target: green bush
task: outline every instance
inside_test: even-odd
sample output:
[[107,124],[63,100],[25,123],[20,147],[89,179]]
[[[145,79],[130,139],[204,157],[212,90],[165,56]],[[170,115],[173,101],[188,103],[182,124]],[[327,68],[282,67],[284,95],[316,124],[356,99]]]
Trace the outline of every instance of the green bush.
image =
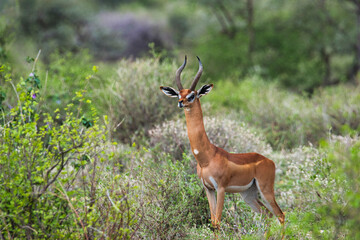
[[[14,92],[18,100],[15,106],[9,110],[1,109],[2,117],[0,127],[0,234],[1,238],[18,239],[68,238],[72,239],[101,237],[107,236],[113,239],[121,237],[128,238],[133,232],[132,227],[135,223],[133,217],[133,198],[127,195],[127,188],[118,178],[113,177],[119,174],[119,165],[113,160],[114,154],[108,150],[106,127],[102,125],[90,99],[85,98],[84,91],[78,91],[73,99],[73,103],[67,104],[62,117],[59,108],[54,111],[54,118],[52,112],[41,112],[42,97],[40,93],[41,83],[35,71],[26,79],[21,81],[15,86],[9,73],[2,74],[6,83],[14,86]],[[112,178],[104,180],[103,176],[105,166],[111,170],[107,170]],[[82,111],[86,105],[88,112]],[[60,123],[56,120],[60,118],[64,120]],[[121,200],[124,196],[128,196],[125,201]],[[3,72],[7,67],[1,67]]]
[[[184,154],[183,159],[175,161],[170,155],[153,152],[153,149],[140,149],[135,145],[123,155],[124,163],[126,167],[124,170],[124,179],[133,189],[132,194],[137,195],[137,201],[134,203],[137,210],[136,215],[136,220],[138,224],[138,229],[135,234],[135,238],[148,239],[158,238],[161,239],[177,239],[186,237],[188,234],[188,228],[195,226],[200,226],[210,224],[210,214],[205,193],[196,174],[196,167],[190,158]],[[153,157],[156,153],[157,157]]]
[[[149,199],[156,199],[147,210],[147,224],[144,225],[152,227],[145,227],[142,231],[150,233],[150,236],[158,236],[162,238],[180,238],[187,235],[187,227],[194,225],[199,225],[209,222],[208,216],[209,212],[207,208],[207,201],[203,190],[195,173],[189,174],[187,167],[189,167],[189,158],[185,159],[185,164],[179,161],[174,163],[169,158],[165,163],[155,164],[151,167],[152,172],[143,179],[149,185],[149,191],[147,193]],[[153,219],[151,216],[156,214],[156,219]],[[155,171],[155,169],[162,169],[162,171]],[[151,192],[151,189],[156,190]]]
[[248,58],[247,51],[247,44],[238,44],[241,43],[247,43],[248,41],[247,36],[243,34],[236,34],[235,38],[230,38],[223,34],[219,34],[213,30],[209,30],[210,33],[205,36],[200,36],[195,49],[194,50],[201,58],[203,63],[206,70],[206,74],[212,78],[215,83],[219,80],[224,78],[231,77],[238,78],[238,76],[246,74],[251,64]]
[[326,138],[330,132],[336,134],[341,134],[345,131],[358,131],[360,126],[360,99],[358,93],[359,86],[356,87],[343,85],[321,89],[315,92],[311,98],[286,91],[273,83],[267,83],[255,76],[237,84],[227,81],[216,83],[214,90],[204,100],[204,102],[210,102],[212,107],[217,111],[234,112],[238,112],[239,119],[252,125],[262,130],[265,134],[267,141],[276,149],[296,147],[310,143],[316,144],[322,139]]
[[47,66],[40,66],[42,73],[42,78],[47,80],[43,82],[44,87],[42,90],[42,94],[46,100],[42,106],[44,108],[48,111],[58,108],[63,108],[73,101],[73,97],[78,89],[83,89],[87,91],[88,96],[93,98],[93,88],[96,88],[100,84],[99,75],[97,72],[97,68],[95,65],[92,70],[90,66],[91,66],[93,62],[91,57],[86,50],[76,54],[69,52],[60,55],[58,52],[51,54],[49,58],[52,63]]
[[288,238],[305,239],[313,238],[316,239],[357,239],[360,233],[357,226],[359,225],[359,181],[357,176],[359,171],[360,146],[360,142],[358,137],[353,138],[340,136],[332,136],[326,141],[322,142],[321,150],[304,149],[304,155],[300,150],[297,154],[300,158],[293,154],[288,156],[286,161],[281,160],[283,167],[289,162],[287,173],[280,174],[281,184],[279,184],[281,194],[280,203],[286,200],[286,205],[289,207],[286,216],[286,229],[285,234]]
[[[37,78],[42,78],[41,84],[42,88],[39,89],[39,92],[42,97],[42,101],[39,107],[53,116],[56,115],[52,112],[59,107],[61,113],[60,118],[56,121],[61,121],[65,113],[64,109],[69,103],[74,103],[73,97],[79,89],[86,90],[88,97],[95,100],[93,106],[98,108],[94,94],[94,89],[100,88],[104,83],[104,79],[111,75],[111,72],[105,67],[94,66],[94,62],[92,58],[86,50],[85,50],[76,54],[69,52],[62,54],[55,52],[48,57],[52,63],[48,65],[43,63],[39,56],[36,60],[30,57],[26,59],[28,63],[24,65],[24,70],[34,72],[34,61],[36,61],[37,69],[38,69]],[[19,83],[24,71],[18,66],[6,66],[6,69],[15,76],[14,84]],[[11,108],[11,106],[16,104],[17,99],[15,94],[8,95],[3,105],[7,108]],[[3,92],[13,92],[13,87],[9,84],[5,84],[4,77],[0,79],[0,83],[2,83]],[[89,111],[88,107],[84,105],[84,110]]]
[[96,91],[99,106],[105,114],[109,115],[110,124],[114,127],[118,126],[113,136],[131,144],[134,134],[143,135],[156,124],[168,118],[175,117],[177,113],[181,113],[174,102],[170,99],[164,96],[158,88],[163,85],[174,85],[174,80],[175,72],[178,66],[175,62],[169,62],[166,60],[162,62],[155,58],[149,58],[145,59],[138,59],[134,61],[126,60],[119,61],[119,67],[117,71],[118,75],[110,80],[105,87]]
[[319,193],[322,197],[322,202],[320,203],[316,213],[317,218],[320,219],[318,226],[314,226],[313,231],[314,237],[324,236],[333,237],[339,239],[358,239],[360,236],[360,231],[358,227],[360,223],[360,181],[358,175],[360,168],[360,139],[357,137],[354,138],[338,136],[333,138],[326,144],[324,144],[324,150],[328,151],[327,161],[331,164],[328,170],[329,177],[332,181],[328,184],[324,186],[317,186]]
[[[197,33],[188,45],[205,61],[208,71],[215,81],[223,78],[237,76],[244,76],[255,73],[260,75],[266,79],[272,81],[276,80],[284,87],[295,90],[311,92],[320,86],[326,86],[356,79],[357,71],[354,67],[356,52],[350,47],[356,38],[354,21],[355,13],[349,14],[349,9],[356,9],[356,4],[344,4],[334,1],[319,4],[316,2],[307,0],[297,3],[282,1],[251,1],[239,3],[233,0],[223,1],[199,1],[196,10],[192,12],[190,19],[194,14],[196,24],[188,30],[188,35],[192,32]],[[198,13],[205,10],[204,17]]]

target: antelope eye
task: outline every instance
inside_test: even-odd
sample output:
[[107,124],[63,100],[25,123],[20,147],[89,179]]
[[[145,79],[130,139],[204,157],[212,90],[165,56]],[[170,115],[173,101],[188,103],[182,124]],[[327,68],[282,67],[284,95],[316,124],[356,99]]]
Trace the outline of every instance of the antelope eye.
[[194,101],[195,97],[195,95],[196,94],[192,93],[187,96],[186,97],[188,102],[190,102],[190,103]]

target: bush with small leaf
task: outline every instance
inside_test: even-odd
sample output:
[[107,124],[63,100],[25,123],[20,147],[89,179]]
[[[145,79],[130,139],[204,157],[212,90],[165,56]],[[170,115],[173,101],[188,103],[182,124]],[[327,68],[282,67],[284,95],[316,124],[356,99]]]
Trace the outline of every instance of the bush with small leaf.
[[148,58],[144,59],[136,59],[135,61],[125,60],[120,61],[116,77],[110,79],[105,87],[96,91],[98,101],[98,105],[105,113],[109,115],[109,120],[113,127],[117,126],[116,131],[113,136],[127,143],[131,143],[135,135],[143,135],[157,123],[172,117],[181,112],[172,101],[162,95],[159,89],[160,85],[173,84],[175,72],[178,67],[176,63],[166,60],[161,62],[158,58]]
[[326,138],[330,132],[336,134],[346,134],[352,131],[359,131],[360,125],[360,109],[359,86],[354,86],[340,85],[318,90],[310,97],[286,91],[274,83],[267,83],[256,75],[246,79],[240,83],[235,83],[228,81],[217,82],[222,88],[215,88],[203,101],[206,103],[210,102],[213,108],[218,111],[233,112],[238,113],[238,118],[263,131],[267,140],[275,149],[292,148],[311,143],[315,145],[322,139]]
[[192,163],[193,160],[184,154],[183,159],[179,161],[174,162],[172,157],[167,154],[159,154],[156,160],[152,155],[152,149],[146,149],[139,151],[131,151],[131,157],[127,160],[132,162],[128,163],[129,184],[139,186],[135,192],[141,200],[137,202],[138,213],[137,217],[140,224],[136,234],[137,238],[146,239],[152,238],[167,239],[178,239],[188,236],[188,228],[195,226],[200,226],[209,224],[210,214],[206,197],[204,191],[196,173],[196,169]]
[[360,180],[358,175],[360,171],[360,140],[357,136],[353,138],[349,137],[337,136],[322,144],[322,148],[328,153],[326,159],[330,166],[326,170],[327,175],[330,180],[328,184],[324,185],[315,182],[315,186],[321,198],[316,210],[314,217],[316,224],[311,225],[312,234],[315,238],[356,239],[360,238],[360,231],[358,227],[360,224]]
[[[4,72],[8,68],[2,67],[1,77],[8,84],[14,86],[14,92],[18,100],[15,106],[10,109],[1,109],[2,118],[0,124],[0,234],[1,238],[16,239],[29,239],[68,238],[73,239],[102,237],[106,236],[112,239],[119,238],[128,238],[134,231],[133,207],[134,198],[128,196],[125,201],[120,200],[127,195],[126,187],[118,178],[105,181],[101,178],[105,166],[110,169],[112,175],[119,174],[120,165],[114,159],[114,154],[109,150],[106,125],[103,125],[90,99],[86,98],[85,91],[78,90],[72,101],[63,110],[57,109],[53,112],[47,112],[41,111],[42,97],[40,93],[41,83],[36,72],[32,72],[26,80],[22,79],[15,85],[12,80],[11,73]],[[62,122],[56,121],[62,117]]]

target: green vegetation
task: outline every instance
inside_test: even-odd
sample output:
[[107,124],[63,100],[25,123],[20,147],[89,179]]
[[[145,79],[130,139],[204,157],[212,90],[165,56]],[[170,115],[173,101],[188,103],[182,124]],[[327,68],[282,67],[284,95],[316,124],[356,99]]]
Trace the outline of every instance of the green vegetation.
[[[15,86],[10,74],[5,70],[7,66],[2,66],[2,76],[7,84],[14,86],[14,93],[18,99],[17,104],[8,111],[2,111],[3,115],[0,134],[0,164],[1,168],[0,177],[1,184],[0,193],[2,197],[0,202],[1,216],[1,236],[7,238],[78,238],[92,236],[101,236],[104,231],[111,238],[130,236],[129,229],[134,224],[131,198],[115,206],[103,204],[107,201],[104,194],[110,191],[113,199],[119,199],[122,193],[114,193],[121,185],[116,178],[106,179],[105,172],[114,176],[119,173],[121,166],[113,160],[114,154],[110,151],[106,139],[106,126],[100,123],[95,108],[91,106],[91,100],[85,98],[83,91],[78,91],[70,103],[61,112],[59,108],[52,112],[42,111],[43,98],[40,93],[41,84],[37,74],[33,71],[26,80],[22,80]],[[119,169],[106,170],[106,164],[114,161],[113,165]],[[84,105],[88,105],[89,111],[84,113]],[[108,230],[109,227],[117,227],[117,230]]]
[[341,85],[317,89],[311,97],[305,95],[291,94],[274,83],[267,83],[260,78],[255,76],[235,84],[229,80],[222,81],[216,84],[212,94],[202,101],[211,103],[214,113],[220,111],[236,113],[236,117],[246,122],[250,122],[263,131],[269,143],[276,149],[296,147],[310,143],[317,145],[320,139],[325,139],[330,134],[347,134],[360,131],[360,109],[359,86],[345,85]]
[[[40,67],[25,79],[13,79],[8,66],[2,65],[1,79],[4,83],[2,88],[1,147],[1,225],[1,235],[5,238],[39,238],[53,236],[60,238],[105,238],[112,239],[117,237],[146,238],[187,238],[196,239],[209,238],[213,235],[210,226],[208,205],[205,194],[195,173],[196,163],[190,152],[184,120],[174,101],[164,101],[157,86],[151,86],[151,80],[159,85],[162,78],[171,78],[171,74],[176,68],[176,64],[168,60],[159,63],[159,59],[151,58],[119,62],[118,74],[110,74],[90,65],[81,71],[79,65],[72,65],[63,57],[64,61],[54,62],[47,75],[46,91]],[[358,237],[357,225],[359,221],[356,210],[359,203],[357,173],[359,169],[359,148],[358,127],[359,95],[345,84],[317,91],[310,98],[285,91],[275,84],[271,84],[254,77],[239,84],[233,84],[228,80],[217,83],[213,92],[203,99],[204,113],[213,117],[205,117],[206,128],[211,141],[231,151],[238,152],[258,151],[274,160],[277,166],[276,194],[280,205],[287,214],[286,236],[291,239],[318,238],[336,236],[343,239]],[[222,229],[218,234],[220,238],[236,238],[261,239],[266,230],[275,239],[282,234],[276,219],[266,219],[252,212],[239,195],[229,195],[226,199]],[[50,83],[61,78],[69,92],[64,91],[59,103],[51,97],[60,86]],[[126,112],[118,118],[132,117],[140,122],[135,124],[129,120],[125,120],[117,127],[115,115]],[[154,120],[146,125],[140,124],[146,114]],[[67,76],[80,76],[78,81],[66,81]],[[133,138],[140,144],[126,145]],[[136,112],[136,106],[143,106],[143,112]],[[124,140],[123,144],[115,144],[116,138]],[[109,115],[98,116],[99,110]],[[145,133],[144,126],[152,129]]]
[[[177,108],[176,99],[165,98],[158,88],[162,85],[175,87],[174,76],[184,54],[200,56],[205,67],[199,88],[202,83],[215,83],[211,93],[201,99],[206,130],[211,141],[231,152],[259,152],[277,163],[275,192],[278,203],[286,215],[285,239],[360,239],[360,183],[358,175],[360,171],[360,105],[359,64],[356,17],[360,8],[354,1],[302,1],[297,3],[286,1],[206,1],[188,2],[155,0],[129,1],[78,1],[67,4],[63,1],[25,0],[0,2],[0,137],[0,239],[214,239],[207,199],[201,183],[196,174],[196,162],[190,150],[183,111]],[[251,211],[238,194],[226,194],[221,230],[216,233],[219,239],[281,239],[282,230],[276,218],[268,219]],[[189,63],[182,76],[184,86],[188,86],[197,70],[195,57],[188,55]]]

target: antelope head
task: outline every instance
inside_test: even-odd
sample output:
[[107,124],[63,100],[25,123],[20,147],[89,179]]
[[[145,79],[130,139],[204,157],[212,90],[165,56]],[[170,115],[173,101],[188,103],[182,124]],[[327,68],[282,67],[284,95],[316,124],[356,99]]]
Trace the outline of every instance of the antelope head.
[[209,84],[203,85],[200,89],[196,91],[195,89],[198,82],[201,76],[203,71],[203,67],[199,57],[197,57],[199,64],[199,69],[189,89],[184,89],[181,83],[181,78],[180,80],[181,73],[185,67],[187,62],[187,58],[185,55],[185,59],[184,62],[176,72],[175,81],[177,85],[178,89],[178,90],[175,89],[171,87],[167,87],[161,86],[160,89],[164,94],[170,97],[175,97],[179,99],[178,102],[178,107],[181,108],[191,108],[192,104],[196,101],[201,97],[209,93],[213,87],[213,84]]

